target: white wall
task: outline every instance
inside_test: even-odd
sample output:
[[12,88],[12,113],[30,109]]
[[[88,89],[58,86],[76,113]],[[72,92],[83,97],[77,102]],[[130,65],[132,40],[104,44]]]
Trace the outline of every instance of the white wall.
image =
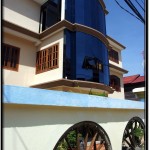
[[[41,45],[38,47],[35,46],[35,43],[33,43],[21,38],[5,33],[3,37],[3,42],[10,45],[15,46],[20,48],[20,55],[19,64],[19,68],[18,72],[5,69],[3,69],[3,80],[4,84],[8,85],[27,86],[27,87],[33,85],[41,83],[48,82],[53,80],[62,79],[63,75],[63,31],[61,31],[42,41]],[[38,74],[36,74],[36,53],[38,50],[42,50],[56,43],[59,43],[59,68],[54,69],[49,71]]]
[[32,85],[34,85],[42,83],[51,81],[55,80],[62,79],[63,75],[63,43],[64,33],[65,32],[61,31],[57,33],[56,33],[52,36],[42,41],[42,42],[39,46],[37,50],[42,50],[47,48],[57,43],[59,43],[59,68],[54,69],[46,72],[40,73],[35,75],[33,80],[31,84]]
[[144,120],[144,114],[143,110],[133,110],[113,109],[81,108],[61,107],[41,106],[25,105],[5,104],[3,109],[4,113],[4,123],[3,121],[4,135],[3,139],[4,145],[4,150],[52,150],[59,139],[64,133],[68,128],[79,122],[84,121],[92,121],[97,123],[105,130],[109,137],[113,150],[121,150],[123,133],[128,121],[134,116],[138,116]]
[[115,91],[111,94],[108,94],[108,97],[112,98],[123,99],[125,98],[124,91],[123,78],[123,74],[120,73],[116,71],[113,71],[110,67],[110,75],[115,75],[120,78],[120,85],[121,91],[119,92]]
[[18,25],[25,28],[37,33],[39,32],[39,28],[40,10],[40,5],[32,0],[4,0],[3,3],[3,19],[10,22]]
[[64,20],[65,18],[65,0],[61,0],[61,20]]
[[20,48],[20,52],[19,67],[18,72],[5,69],[3,69],[3,83],[7,85],[12,85],[25,86],[29,86],[31,83],[35,74],[35,66],[36,52],[36,48],[34,44],[28,41],[14,36],[9,34],[4,34],[3,37],[3,42],[10,45],[15,46]]

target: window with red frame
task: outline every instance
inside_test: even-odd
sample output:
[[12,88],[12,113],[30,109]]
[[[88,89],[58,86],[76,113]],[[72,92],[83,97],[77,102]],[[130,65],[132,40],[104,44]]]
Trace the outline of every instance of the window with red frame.
[[59,44],[56,44],[52,46],[47,48],[47,49],[42,50],[37,52],[36,59],[36,74],[48,71],[59,67],[58,65],[59,53]]
[[110,60],[115,62],[118,63],[119,63],[119,57],[118,52],[112,49],[109,51],[109,58]]
[[2,67],[5,69],[16,71],[18,71],[19,64],[20,48],[10,45],[3,43],[2,46]]
[[114,75],[111,75],[110,78],[110,86],[114,88],[116,91],[120,92],[121,91],[120,84],[120,78]]

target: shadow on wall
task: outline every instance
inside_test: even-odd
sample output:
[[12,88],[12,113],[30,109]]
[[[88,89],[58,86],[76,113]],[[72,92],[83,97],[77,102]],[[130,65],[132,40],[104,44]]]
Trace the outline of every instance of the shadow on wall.
[[[26,145],[22,137],[17,129],[18,128],[13,128],[14,131],[18,138],[25,150],[29,150],[29,148],[27,147],[27,143]],[[15,149],[16,146],[15,141],[13,145],[14,147],[15,150],[16,148]],[[15,140],[14,138],[13,140]]]
[[129,110],[107,109],[87,108],[77,108],[69,107],[71,108],[65,107],[59,107],[41,106],[25,105],[5,104],[3,108],[4,114],[4,127],[20,127],[39,126],[43,125],[70,124],[74,124],[83,121],[92,121],[101,124],[109,123],[110,122],[114,123],[115,122],[119,123],[120,122],[128,122],[131,118],[135,116],[139,116],[140,118],[144,119],[142,115],[143,111],[137,110]]
[[40,16],[40,5],[33,1],[29,0],[22,0],[20,4],[20,0],[15,0],[11,1],[9,0],[5,0],[3,3],[4,6],[9,9],[13,11],[19,13],[17,14],[21,14],[21,15],[33,20],[37,22],[39,22]]
[[33,42],[28,41],[24,39],[17,37],[14,36],[9,34],[4,34],[4,40],[3,42],[10,45],[15,46],[19,48],[20,48],[19,64],[19,72],[20,70],[20,65],[24,66],[35,67],[36,61],[36,52],[37,50]]

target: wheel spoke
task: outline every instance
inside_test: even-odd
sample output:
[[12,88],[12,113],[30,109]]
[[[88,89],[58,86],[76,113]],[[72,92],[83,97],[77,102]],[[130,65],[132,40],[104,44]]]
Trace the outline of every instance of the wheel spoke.
[[87,133],[84,141],[85,145],[85,150],[86,150],[87,146],[88,137],[88,133]]
[[135,144],[128,130],[127,129],[127,134],[129,139],[131,143],[131,146],[132,144],[134,148],[135,146]]
[[71,150],[73,150],[67,138],[65,138],[65,139],[67,143],[67,144]]
[[97,134],[96,132],[90,144],[89,149],[90,150],[92,150],[92,148],[94,144],[95,139],[96,139]]
[[124,140],[128,145],[129,147],[130,145],[130,149],[132,146],[133,150],[135,148],[131,145],[133,144],[130,144],[125,138]]

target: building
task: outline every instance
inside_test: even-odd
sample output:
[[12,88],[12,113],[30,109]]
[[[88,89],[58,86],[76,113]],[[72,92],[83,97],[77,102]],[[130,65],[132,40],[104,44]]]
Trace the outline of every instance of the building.
[[[103,2],[96,1],[94,2],[90,1],[85,3],[80,1],[74,4],[74,1],[54,0],[48,1],[44,3],[44,1],[36,0],[25,2],[20,6],[17,0],[11,2],[8,0],[4,0],[3,27],[4,31],[3,46],[3,58],[2,65],[4,69],[4,84],[9,85],[15,85],[29,87],[33,87],[76,92],[83,93],[105,93],[111,97],[124,98],[123,82],[123,74],[128,72],[122,68],[121,51],[125,47],[110,37],[106,35],[105,15],[108,13]],[[97,20],[93,19],[93,15],[100,19]],[[89,7],[92,4],[95,10]],[[78,7],[78,5],[82,5],[85,7]],[[114,93],[111,87],[116,91]],[[52,18],[50,22],[48,18]],[[17,8],[22,7],[24,8]]]
[[138,73],[137,75],[127,76],[123,78],[124,84],[125,98],[128,99],[136,100],[141,101],[145,99],[145,80],[144,76],[140,76]]
[[[52,149],[57,150],[62,147],[66,150],[78,148],[83,141],[84,146],[96,149],[102,147],[107,150],[118,149],[125,147],[131,148],[131,144],[128,144],[129,138],[134,133],[125,134],[131,124],[134,124],[140,131],[144,131],[144,102],[135,102],[124,99],[123,74],[128,72],[122,66],[121,52],[125,47],[112,38],[106,35],[106,24],[105,17],[108,13],[103,0],[27,0],[4,0],[3,5],[3,34],[2,57],[4,93],[3,92],[4,114],[4,150],[33,150]],[[135,142],[133,147],[140,147],[143,143],[143,134],[142,137],[137,137],[140,145]],[[68,141],[67,137],[71,134],[75,136],[74,141]],[[90,128],[90,133],[87,132]]]

